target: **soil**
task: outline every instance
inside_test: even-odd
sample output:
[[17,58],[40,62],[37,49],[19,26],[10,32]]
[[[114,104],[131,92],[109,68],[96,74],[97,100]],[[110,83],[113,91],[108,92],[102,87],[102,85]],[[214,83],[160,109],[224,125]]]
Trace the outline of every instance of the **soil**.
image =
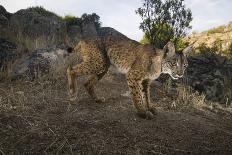
[[55,81],[48,80],[34,82],[18,81],[7,83],[0,83],[0,154],[70,154],[104,154],[108,155],[119,154],[135,155],[172,154],[232,154],[232,114],[229,108],[223,110],[215,107],[211,108],[199,108],[192,106],[187,106],[180,108],[171,108],[171,103],[176,99],[163,96],[155,95],[155,84],[153,84],[152,98],[157,108],[158,113],[153,120],[142,119],[137,116],[128,92],[125,79],[121,74],[116,76],[108,74],[99,84],[96,90],[99,96],[105,98],[105,103],[96,103],[90,99],[83,86],[84,78],[79,79],[79,86],[78,97],[76,101],[72,102],[68,101],[67,84],[66,79],[59,78]]

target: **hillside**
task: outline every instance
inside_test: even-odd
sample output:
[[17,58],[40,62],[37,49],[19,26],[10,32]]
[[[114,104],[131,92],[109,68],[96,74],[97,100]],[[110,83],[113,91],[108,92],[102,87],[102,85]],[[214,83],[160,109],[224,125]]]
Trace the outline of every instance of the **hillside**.
[[26,82],[0,83],[0,151],[3,154],[107,154],[116,155],[121,154],[132,155],[136,154],[141,155],[168,154],[191,154],[196,155],[203,154],[230,154],[232,151],[232,129],[231,118],[232,120],[231,108],[224,108],[219,105],[212,105],[204,102],[204,97],[196,94],[189,95],[180,88],[186,96],[185,103],[180,99],[184,96],[179,96],[175,93],[167,96],[158,83],[154,82],[152,86],[152,97],[154,105],[157,107],[158,113],[153,120],[144,120],[135,115],[135,111],[126,84],[125,77],[112,71],[104,77],[98,85],[97,90],[98,95],[105,98],[105,103],[95,103],[88,95],[84,88],[83,84],[85,80],[81,78],[78,79],[79,86],[78,93],[78,99],[74,102],[70,102],[67,91],[67,82],[65,78],[59,77],[51,81]]
[[214,28],[203,32],[198,33],[196,32],[188,36],[187,41],[191,42],[189,43],[195,42],[194,45],[195,48],[199,48],[201,45],[205,45],[212,48],[213,46],[218,45],[220,49],[218,50],[227,51],[229,49],[232,43],[232,22],[231,22],[227,25],[225,25]]
[[[232,150],[232,61],[226,57],[211,52],[188,56],[188,66],[183,79],[176,81],[171,80],[168,76],[163,75],[157,80],[152,83],[151,96],[153,106],[156,106],[158,114],[151,120],[142,119],[136,115],[125,77],[112,67],[97,86],[96,91],[97,95],[105,99],[105,103],[95,103],[88,95],[83,85],[88,80],[84,77],[78,78],[78,89],[77,100],[70,101],[68,90],[66,74],[67,66],[72,66],[82,61],[76,53],[67,54],[67,46],[74,46],[82,37],[107,36],[119,37],[117,39],[130,39],[111,27],[102,27],[92,21],[81,18],[62,18],[51,12],[39,7],[24,9],[12,14],[0,6],[0,154],[75,154],[80,155],[91,154],[120,155],[118,154],[135,155],[178,154],[231,154]],[[94,14],[90,14],[87,19],[92,18]]]

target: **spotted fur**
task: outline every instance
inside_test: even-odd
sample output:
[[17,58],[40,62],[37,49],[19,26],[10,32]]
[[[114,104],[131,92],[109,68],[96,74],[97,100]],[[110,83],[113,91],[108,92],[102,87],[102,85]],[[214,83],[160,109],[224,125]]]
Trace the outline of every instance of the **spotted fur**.
[[150,45],[143,45],[135,41],[128,39],[121,39],[109,37],[103,38],[98,37],[94,38],[87,38],[80,41],[75,48],[68,48],[69,52],[73,51],[78,52],[82,55],[83,62],[67,69],[67,74],[69,86],[70,94],[73,95],[76,93],[76,86],[77,86],[75,78],[84,75],[92,75],[88,81],[85,85],[88,92],[93,99],[98,102],[101,101],[97,97],[94,91],[94,87],[97,83],[107,72],[110,65],[112,65],[119,69],[122,73],[126,74],[127,83],[132,96],[133,102],[139,116],[149,119],[152,118],[155,113],[155,108],[151,106],[150,101],[150,87],[151,81],[157,79],[161,73],[165,73],[170,74],[171,77],[175,79],[182,77],[187,66],[187,61],[185,53],[186,53],[190,50],[184,50],[183,52],[177,53],[175,52],[175,48],[172,42],[170,42],[162,49],[155,49]]

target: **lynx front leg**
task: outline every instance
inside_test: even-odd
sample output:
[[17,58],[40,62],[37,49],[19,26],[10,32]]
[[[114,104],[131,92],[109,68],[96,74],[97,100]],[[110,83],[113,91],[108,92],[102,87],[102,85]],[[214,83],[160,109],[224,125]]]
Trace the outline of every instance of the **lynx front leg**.
[[145,81],[144,79],[142,83],[143,87],[143,90],[142,90],[144,94],[145,103],[147,107],[147,109],[151,112],[153,112],[151,113],[155,115],[157,114],[156,109],[155,107],[151,105],[150,96],[150,90],[151,80],[147,79]]
[[137,110],[138,117],[139,116],[143,118],[150,119],[154,118],[153,117],[153,114],[149,111],[148,110],[145,105],[144,102],[144,96],[142,92],[142,85],[140,81],[140,80],[135,79],[131,76],[134,74],[129,73],[127,77],[128,86],[131,93],[133,102],[135,107]]

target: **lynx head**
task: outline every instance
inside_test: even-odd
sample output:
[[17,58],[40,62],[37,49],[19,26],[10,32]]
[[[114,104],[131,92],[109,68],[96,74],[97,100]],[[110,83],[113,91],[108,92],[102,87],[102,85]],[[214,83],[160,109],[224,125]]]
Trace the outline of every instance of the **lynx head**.
[[183,77],[185,70],[186,69],[188,65],[187,58],[187,53],[191,51],[192,50],[192,46],[189,46],[182,51],[180,52],[176,52],[175,49],[174,44],[173,42],[169,42],[164,46],[163,50],[164,54],[161,66],[162,68],[162,73],[165,73],[170,75],[172,79],[178,79],[182,77]]

